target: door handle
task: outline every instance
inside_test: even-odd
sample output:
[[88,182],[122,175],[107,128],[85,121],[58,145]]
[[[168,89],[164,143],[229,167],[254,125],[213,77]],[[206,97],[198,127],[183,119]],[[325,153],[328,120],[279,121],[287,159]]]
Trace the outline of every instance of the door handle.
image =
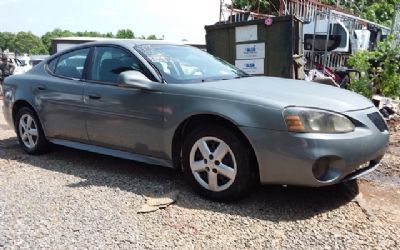
[[91,99],[99,99],[102,97],[98,94],[88,94],[88,97]]
[[37,88],[39,90],[46,90],[46,87],[43,85],[38,85]]

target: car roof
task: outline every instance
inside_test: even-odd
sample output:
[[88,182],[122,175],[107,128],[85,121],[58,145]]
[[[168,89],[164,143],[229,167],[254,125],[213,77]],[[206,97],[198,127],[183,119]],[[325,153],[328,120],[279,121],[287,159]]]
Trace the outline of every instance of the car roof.
[[115,39],[109,38],[111,39],[106,39],[90,42],[85,43],[81,44],[82,46],[93,45],[119,45],[129,47],[140,45],[157,44],[179,45],[184,45],[183,43],[171,42],[166,41],[162,40],[154,40],[134,39]]
[[154,45],[158,44],[171,45],[180,45],[185,46],[185,44],[184,43],[174,42],[170,42],[163,40],[156,40],[134,39],[119,39],[109,38],[105,38],[100,40],[91,42],[84,42],[80,44],[76,44],[76,46],[60,51],[52,55],[48,58],[46,58],[47,62],[51,60],[59,55],[67,53],[71,51],[76,50],[81,48],[92,47],[90,46],[111,45],[122,46],[128,48],[132,48],[139,45],[148,45],[152,44]]

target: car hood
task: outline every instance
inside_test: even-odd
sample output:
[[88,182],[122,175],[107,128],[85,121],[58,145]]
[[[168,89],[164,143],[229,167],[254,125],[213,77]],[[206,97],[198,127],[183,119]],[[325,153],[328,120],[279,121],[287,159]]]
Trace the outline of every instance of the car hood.
[[372,102],[368,99],[360,95],[350,91],[331,86],[311,82],[271,77],[246,77],[244,78],[204,83],[207,88],[222,91],[234,92],[252,98],[261,98],[270,103],[278,106],[282,108],[289,106],[293,106],[312,107],[339,112],[358,110],[369,108],[373,106]]

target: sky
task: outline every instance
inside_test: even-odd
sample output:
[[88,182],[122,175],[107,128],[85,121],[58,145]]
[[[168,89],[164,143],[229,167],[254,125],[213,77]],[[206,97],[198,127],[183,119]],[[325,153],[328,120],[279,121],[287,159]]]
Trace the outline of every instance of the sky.
[[10,32],[29,31],[39,36],[56,28],[67,29],[71,31],[97,31],[102,33],[111,32],[115,33],[120,29],[131,29],[137,36],[154,34],[159,37],[164,36],[165,40],[174,41],[188,40],[195,43],[205,43],[205,33],[204,26],[213,24],[219,20],[219,0],[0,0],[0,32]]

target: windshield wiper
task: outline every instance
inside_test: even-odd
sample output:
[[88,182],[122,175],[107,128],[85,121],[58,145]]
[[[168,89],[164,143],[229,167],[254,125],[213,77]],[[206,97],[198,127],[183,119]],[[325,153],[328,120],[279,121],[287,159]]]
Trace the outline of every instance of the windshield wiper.
[[239,77],[236,77],[232,78],[213,78],[201,79],[201,82],[205,82],[218,81],[233,80],[231,79],[241,78]]
[[245,74],[247,75],[242,75],[235,77],[236,79],[241,78],[249,77],[253,77],[255,75]]

